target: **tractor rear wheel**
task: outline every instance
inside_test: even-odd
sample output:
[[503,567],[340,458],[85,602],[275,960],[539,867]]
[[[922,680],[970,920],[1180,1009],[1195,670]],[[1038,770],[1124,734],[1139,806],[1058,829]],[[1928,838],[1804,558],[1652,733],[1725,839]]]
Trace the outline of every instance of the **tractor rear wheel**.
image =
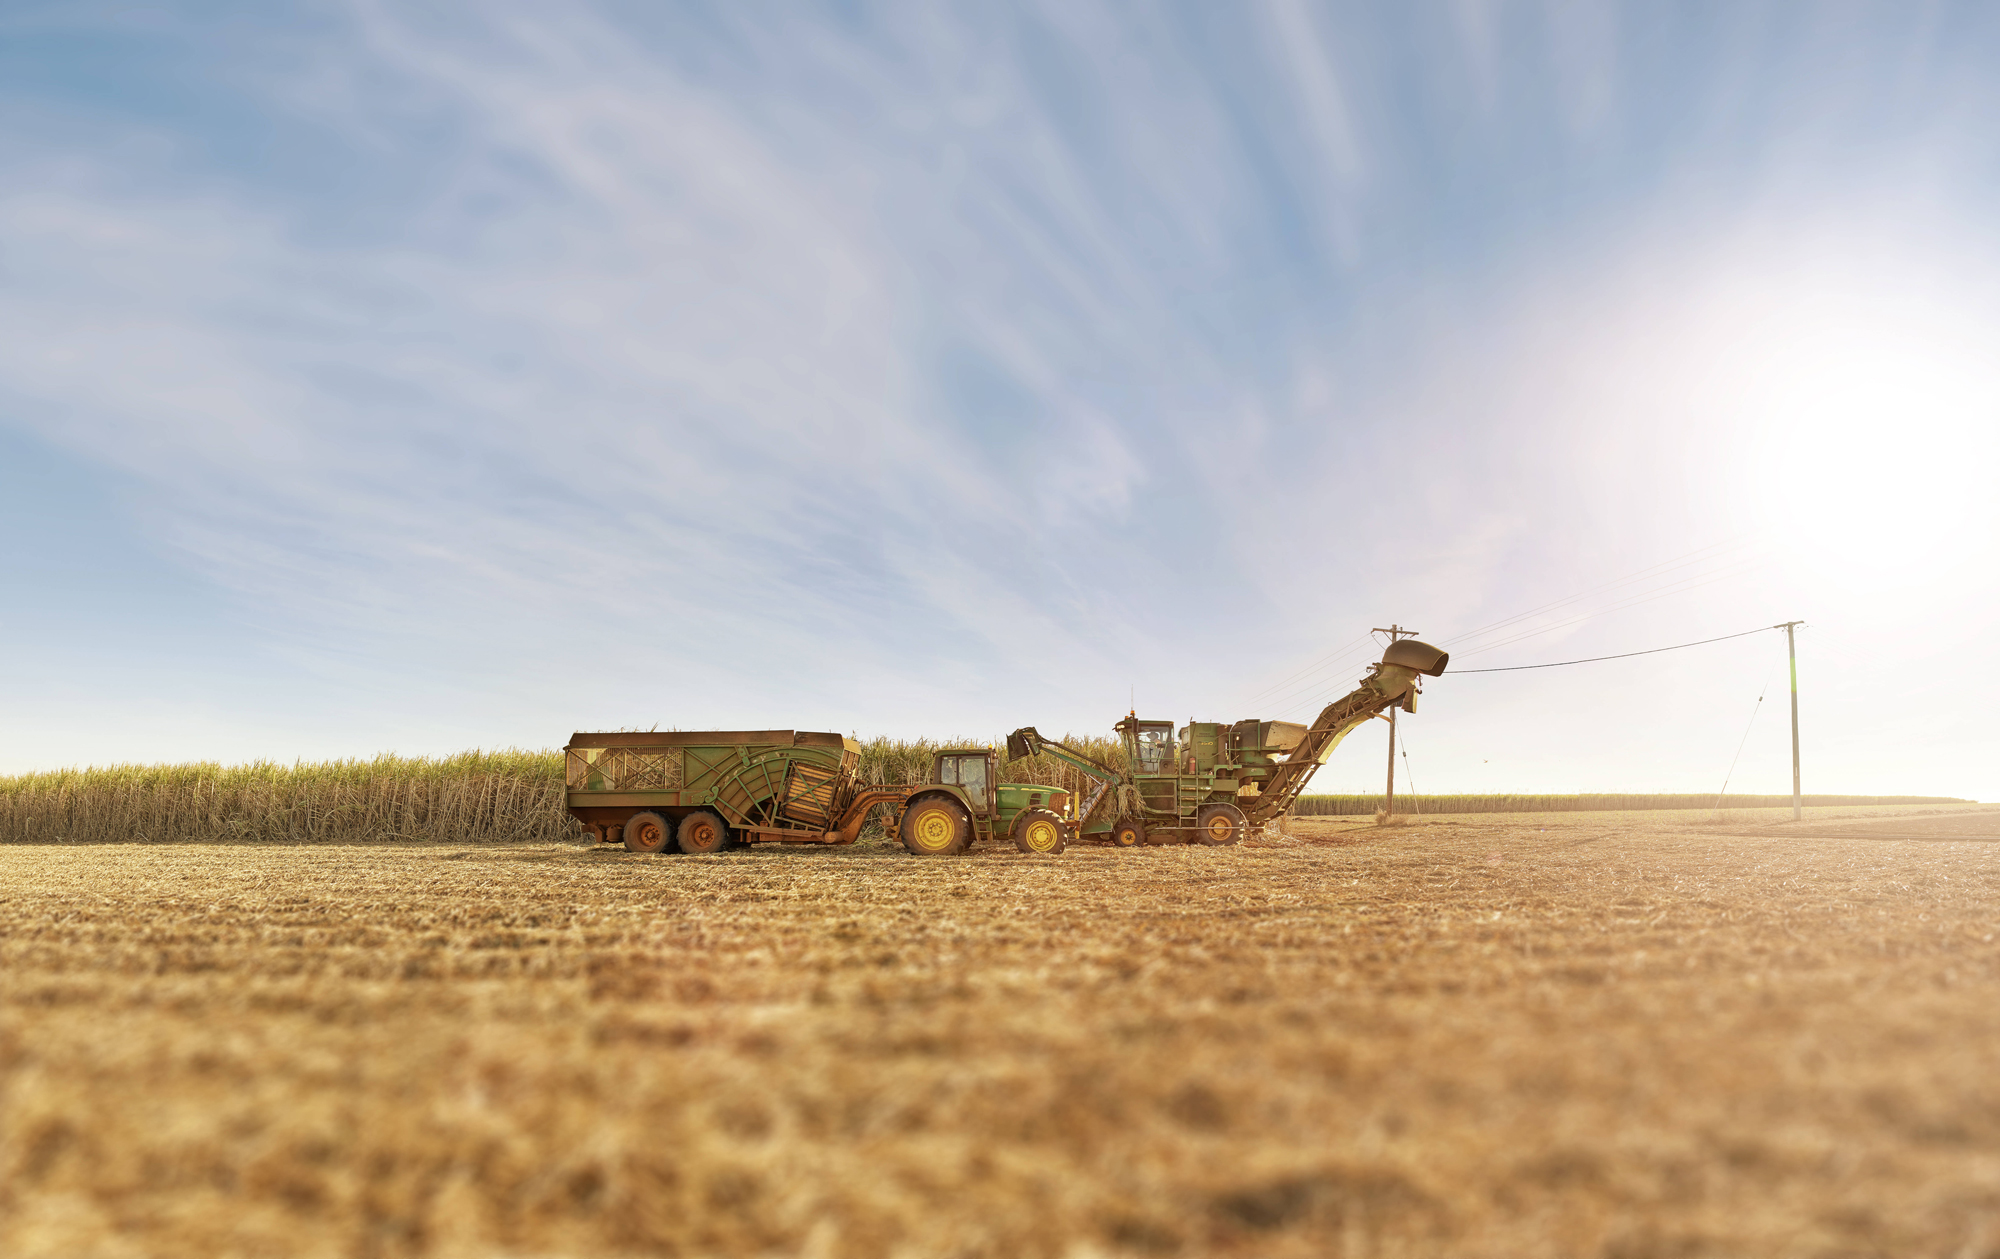
[[666,847],[669,834],[668,824],[659,814],[649,811],[638,813],[627,819],[623,826],[622,833],[624,846],[630,851],[645,853],[657,853]]
[[956,802],[944,797],[931,797],[917,801],[905,811],[898,827],[898,832],[906,849],[914,855],[949,855],[962,853],[970,846],[970,820]]
[[677,844],[682,852],[690,854],[712,854],[725,850],[729,844],[729,830],[722,818],[707,810],[697,810],[682,818],[677,831]]
[[1146,828],[1143,822],[1137,819],[1122,819],[1115,824],[1111,832],[1111,840],[1114,846],[1125,848],[1136,847],[1146,842]]
[[1211,846],[1225,846],[1237,844],[1248,829],[1247,818],[1237,806],[1226,803],[1204,805],[1197,814],[1196,837],[1201,843]]
[[1011,831],[1016,846],[1021,852],[1042,855],[1050,855],[1062,852],[1067,844],[1062,821],[1059,815],[1047,809],[1036,808],[1024,811],[1016,820]]

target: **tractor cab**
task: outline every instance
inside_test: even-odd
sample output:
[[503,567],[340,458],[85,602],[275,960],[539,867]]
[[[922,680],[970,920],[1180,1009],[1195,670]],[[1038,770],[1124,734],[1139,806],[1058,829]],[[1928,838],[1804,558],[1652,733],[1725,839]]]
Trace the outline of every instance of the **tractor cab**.
[[1144,721],[1130,715],[1115,727],[1122,737],[1129,765],[1135,777],[1174,774],[1174,729],[1172,721]]
[[990,748],[945,750],[937,755],[934,770],[934,779],[937,783],[958,786],[975,816],[991,815],[994,803],[994,788],[998,778],[995,752]]

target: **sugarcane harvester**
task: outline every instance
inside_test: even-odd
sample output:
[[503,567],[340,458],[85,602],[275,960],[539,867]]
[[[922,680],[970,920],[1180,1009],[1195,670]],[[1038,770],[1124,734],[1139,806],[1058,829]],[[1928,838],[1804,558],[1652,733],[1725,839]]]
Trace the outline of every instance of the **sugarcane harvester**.
[[1191,722],[1176,732],[1171,721],[1140,720],[1135,713],[1116,724],[1126,755],[1126,767],[1117,769],[1026,726],[1007,738],[1010,759],[1045,753],[1096,783],[1077,814],[1079,837],[1129,847],[1145,843],[1236,844],[1248,830],[1283,816],[1348,733],[1392,708],[1414,713],[1422,676],[1442,676],[1449,653],[1414,639],[1395,640],[1354,690],[1329,704],[1310,725],[1250,718],[1232,724]]

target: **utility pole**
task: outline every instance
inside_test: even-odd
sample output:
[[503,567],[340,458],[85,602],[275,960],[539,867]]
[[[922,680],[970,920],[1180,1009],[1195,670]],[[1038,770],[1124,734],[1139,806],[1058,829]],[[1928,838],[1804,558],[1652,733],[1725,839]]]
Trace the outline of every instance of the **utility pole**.
[[[1388,767],[1385,791],[1385,816],[1394,814],[1394,785],[1397,742],[1396,725],[1397,706],[1391,705],[1388,717],[1389,722]],[[1393,643],[1402,637],[1414,637],[1417,631],[1408,630],[1393,623],[1391,627],[1371,629],[1371,633],[1387,633]]]
[[1795,641],[1795,628],[1805,623],[1801,621],[1789,621],[1773,627],[1786,631],[1790,672],[1792,753],[1793,813],[1794,821],[1802,820],[1798,694]]

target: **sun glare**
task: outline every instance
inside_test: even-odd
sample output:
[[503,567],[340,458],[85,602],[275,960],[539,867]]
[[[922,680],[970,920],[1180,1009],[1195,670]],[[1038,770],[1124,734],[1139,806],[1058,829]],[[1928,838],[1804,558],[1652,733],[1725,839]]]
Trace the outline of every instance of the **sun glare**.
[[1988,546],[1994,515],[1991,469],[2000,417],[2000,365],[1991,349],[2000,329],[1950,303],[1847,293],[1791,306],[1759,324],[1734,352],[1734,417],[1751,450],[1746,488],[1765,529],[1790,552],[1820,571],[1874,581],[1930,578]]

